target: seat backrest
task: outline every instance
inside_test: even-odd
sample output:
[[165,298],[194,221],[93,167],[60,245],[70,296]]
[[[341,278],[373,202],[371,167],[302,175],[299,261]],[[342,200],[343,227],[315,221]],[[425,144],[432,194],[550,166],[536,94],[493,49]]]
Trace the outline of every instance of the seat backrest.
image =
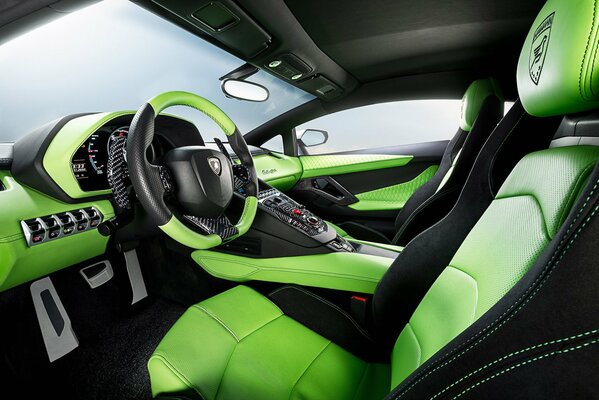
[[[518,100],[488,138],[478,156],[455,205],[448,214],[437,223],[421,233],[411,240],[395,260],[380,282],[374,294],[372,312],[379,336],[391,348],[399,334],[431,285],[449,263],[463,241],[495,196],[507,176],[519,160],[528,153],[548,147],[554,134],[562,118],[539,118],[531,116],[525,112]],[[531,131],[537,132],[533,138],[527,133]]]
[[599,157],[599,146],[571,146],[538,151],[525,156],[517,165],[509,176],[492,202],[461,245],[455,255],[424,297],[397,340],[392,355],[392,366],[393,385],[398,384],[423,363],[487,311],[512,288],[530,267],[543,250],[555,236],[578,197]]
[[504,114],[504,100],[498,83],[494,78],[477,79],[471,83],[464,95],[462,101],[459,129],[449,143],[444,153],[438,169],[434,176],[414,193],[399,212],[395,222],[396,234],[392,243],[404,245],[415,236],[441,219],[453,206],[478,153],[493,130]]
[[[524,276],[546,248],[551,248],[565,239],[557,234],[566,219],[572,219],[577,212],[571,208],[582,192],[589,193],[596,184],[587,182],[599,159],[599,147],[588,145],[548,148],[526,155],[514,168],[489,206],[471,230],[452,258],[421,301],[396,341],[392,354],[392,386],[397,385],[427,360],[495,306]],[[595,54],[599,48],[598,27],[595,17],[596,0],[577,0],[575,5],[565,0],[549,0],[543,8],[527,38],[519,60],[517,78],[520,95],[527,112],[539,116],[553,116],[599,108],[599,96],[595,94],[599,78],[593,75],[595,67]],[[526,133],[531,140],[541,132],[537,128]]]

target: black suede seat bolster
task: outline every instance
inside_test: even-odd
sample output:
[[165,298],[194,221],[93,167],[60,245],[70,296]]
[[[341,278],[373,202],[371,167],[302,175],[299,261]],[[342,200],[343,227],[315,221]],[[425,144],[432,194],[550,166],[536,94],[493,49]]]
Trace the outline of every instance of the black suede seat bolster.
[[439,185],[448,171],[443,172],[438,171],[434,178],[422,186],[419,190],[426,187],[425,193],[421,197],[417,190],[399,213],[395,223],[397,232],[391,243],[404,246],[418,234],[434,224],[444,217],[454,205],[478,154],[502,117],[501,112],[503,105],[500,99],[494,96],[490,96],[484,101],[479,115],[469,133],[463,133],[463,144],[447,152],[442,161],[440,168],[444,163],[446,157],[449,161],[449,168],[457,154],[461,150],[460,156],[455,162],[452,170],[443,187],[439,190]]

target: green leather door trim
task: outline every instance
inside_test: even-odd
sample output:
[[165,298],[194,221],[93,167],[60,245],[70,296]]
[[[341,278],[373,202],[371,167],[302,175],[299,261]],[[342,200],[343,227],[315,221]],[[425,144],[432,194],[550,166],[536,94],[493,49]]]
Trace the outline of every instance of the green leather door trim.
[[258,177],[270,185],[282,191],[287,191],[294,187],[301,177],[303,169],[300,160],[296,157],[292,157],[277,153],[271,153],[267,155],[262,155],[254,157],[254,162]]
[[55,183],[71,198],[76,199],[101,195],[110,194],[112,190],[101,190],[85,192],[80,187],[71,168],[71,161],[74,154],[77,150],[96,130],[109,121],[120,116],[135,113],[131,111],[120,111],[122,112],[103,113],[93,114],[80,117],[71,120],[57,133],[48,147],[43,159],[43,167]]
[[410,181],[370,191],[361,193],[355,195],[359,202],[349,205],[350,208],[360,211],[387,210],[400,210],[417,189],[433,177],[438,169],[437,165],[429,167]]
[[108,241],[107,237],[101,236],[95,229],[34,246],[28,248],[19,221],[52,214],[56,214],[77,208],[96,207],[103,215],[105,219],[114,217],[114,212],[112,206],[108,200],[81,203],[76,205],[63,203],[20,184],[14,180],[8,172],[0,170],[0,179],[7,189],[0,192],[0,202],[2,209],[0,216],[0,291],[2,291],[104,253]]
[[295,284],[365,293],[373,293],[378,283],[391,264],[393,260],[389,258],[363,254],[341,252],[324,254],[274,258],[251,258],[232,255],[206,250],[200,250],[192,253],[192,258],[205,270],[212,275],[224,279],[241,282],[255,280]]
[[495,199],[468,235],[447,267],[438,278],[425,296],[396,342],[392,357],[392,386],[396,385],[486,312],[514,286],[528,270],[555,235],[563,223],[599,157],[599,147],[589,146],[575,146],[549,149],[529,154],[520,161],[505,181]]
[[190,307],[168,332],[156,349],[148,363],[153,396],[189,390],[194,391],[207,400],[248,399],[272,400],[287,399],[294,400],[311,399],[367,400],[384,398],[389,389],[389,366],[384,364],[369,364],[356,357],[282,313],[280,309],[265,297],[250,288],[239,286]]
[[306,178],[344,174],[381,169],[403,166],[409,163],[414,157],[409,155],[353,154],[333,154],[329,155],[299,156],[303,169],[302,178]]

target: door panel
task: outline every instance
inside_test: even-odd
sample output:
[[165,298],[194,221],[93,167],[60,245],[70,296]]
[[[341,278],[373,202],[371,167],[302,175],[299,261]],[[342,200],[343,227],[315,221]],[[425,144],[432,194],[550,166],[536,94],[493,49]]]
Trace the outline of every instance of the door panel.
[[331,222],[343,224],[349,222],[359,223],[379,231],[392,238],[394,232],[394,222],[398,212],[413,193],[422,185],[432,178],[437,169],[448,141],[436,141],[411,145],[397,146],[324,155],[299,157],[303,167],[302,177],[289,194],[304,204],[314,212]]
[[299,158],[303,168],[302,178],[307,178],[347,174],[358,172],[382,169],[407,165],[412,159],[413,155],[395,154],[332,154],[328,155],[310,155],[300,156]]

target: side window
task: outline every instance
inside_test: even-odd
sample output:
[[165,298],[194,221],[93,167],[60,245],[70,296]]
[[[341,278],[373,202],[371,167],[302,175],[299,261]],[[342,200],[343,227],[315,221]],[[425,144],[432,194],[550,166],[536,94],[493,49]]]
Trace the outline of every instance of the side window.
[[299,139],[306,130],[319,130],[328,132],[326,143],[309,145],[306,149],[309,154],[322,154],[356,150],[450,139],[456,133],[459,123],[461,100],[416,100],[385,103],[361,107],[342,111],[321,117],[301,125],[296,128]]
[[281,135],[276,135],[261,145],[262,149],[263,148],[274,152],[283,153],[284,151],[283,139]]

